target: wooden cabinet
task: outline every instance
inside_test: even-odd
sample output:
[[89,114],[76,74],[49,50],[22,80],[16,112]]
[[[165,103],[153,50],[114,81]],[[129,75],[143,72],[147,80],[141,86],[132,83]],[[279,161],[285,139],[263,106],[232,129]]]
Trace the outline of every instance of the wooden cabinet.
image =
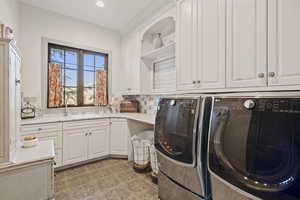
[[76,163],[90,159],[109,155],[109,120],[105,119],[101,120],[88,120],[73,122],[67,122],[63,123],[63,165],[66,165]]
[[246,87],[267,86],[267,75],[266,77],[267,69],[267,0],[227,0],[227,87]]
[[10,40],[0,39],[0,163],[5,162],[9,162],[15,153],[16,141],[19,135],[17,126],[18,127],[20,120],[20,112],[21,102],[20,81],[21,59],[19,55],[16,47],[12,44]]
[[125,119],[111,119],[111,123],[110,140],[110,154],[113,155],[120,155],[127,156],[128,154],[129,132],[128,129],[127,120]]
[[121,47],[122,60],[124,68],[125,73],[124,76],[125,80],[124,87],[124,93],[127,94],[138,94],[140,91],[140,58],[141,50],[139,36],[139,32],[134,32],[122,38],[122,49]]
[[177,84],[177,90],[190,90],[216,88],[225,88],[225,4],[225,0],[182,0],[177,2]]
[[300,7],[300,0],[268,0],[269,12],[269,68],[268,72],[269,84],[270,86],[289,85],[299,85],[300,83],[300,22],[299,24],[300,15],[299,11]]

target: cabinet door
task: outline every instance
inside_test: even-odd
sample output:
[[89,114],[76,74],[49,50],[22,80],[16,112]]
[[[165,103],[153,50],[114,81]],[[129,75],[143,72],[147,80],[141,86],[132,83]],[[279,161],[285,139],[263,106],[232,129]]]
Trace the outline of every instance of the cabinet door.
[[125,93],[130,94],[135,94],[139,93],[140,89],[140,52],[141,50],[140,45],[141,41],[139,41],[139,36],[138,32],[135,32],[123,38],[122,45],[122,56],[124,61],[125,69],[125,73],[126,79],[125,77],[126,82],[125,87]]
[[225,0],[198,0],[198,21],[197,19],[198,27],[198,43],[197,47],[198,57],[197,55],[198,60],[197,64],[198,78],[197,82],[200,88],[225,88],[225,76],[226,55],[225,48],[226,38],[225,25],[226,21],[225,14]]
[[141,46],[141,40],[139,40],[139,32],[134,32],[133,37],[132,35],[132,40],[130,44],[130,51],[132,51],[131,64],[130,68],[129,81],[130,84],[129,87],[130,90],[129,93],[138,94],[140,91],[140,68]]
[[[21,97],[21,58],[16,53],[16,71],[15,69],[16,76],[15,81],[16,87],[15,91],[16,105],[16,110],[19,111],[21,110],[21,106],[22,102]],[[16,136],[19,137],[20,133],[19,132],[19,127],[21,120],[21,112],[16,112],[15,119],[16,117],[16,124],[17,128],[16,132]]]
[[121,121],[112,121],[111,127],[110,138],[110,153],[113,155],[128,155],[128,130],[127,121],[123,120]]
[[197,14],[197,0],[181,0],[177,2],[177,48],[176,55],[177,63],[176,61],[177,73],[177,90],[195,89],[196,87],[197,74],[196,69],[196,47],[195,43],[196,39]]
[[10,102],[8,106],[9,106],[9,128],[10,148],[10,152],[13,152],[15,147],[17,136],[16,134],[18,130],[17,129],[17,117],[16,119],[17,113],[17,97],[16,90],[17,86],[16,79],[16,74],[18,58],[16,52],[11,48],[10,47],[9,56],[9,102]]
[[267,81],[266,75],[267,69],[267,4],[267,0],[228,0],[227,3],[227,87],[244,87],[267,86]]
[[91,159],[99,157],[108,155],[109,153],[109,126],[101,126],[103,127],[98,126],[100,127],[95,127],[91,129],[90,128],[90,133],[88,139],[88,159]]
[[300,0],[270,0],[268,6],[269,4],[269,85],[295,85],[300,84],[300,27],[299,18],[300,20],[300,14],[299,10],[300,6]]
[[87,159],[88,140],[88,136],[87,135],[88,131],[85,129],[76,129],[72,130],[65,130],[63,134],[63,164],[65,165],[83,161]]

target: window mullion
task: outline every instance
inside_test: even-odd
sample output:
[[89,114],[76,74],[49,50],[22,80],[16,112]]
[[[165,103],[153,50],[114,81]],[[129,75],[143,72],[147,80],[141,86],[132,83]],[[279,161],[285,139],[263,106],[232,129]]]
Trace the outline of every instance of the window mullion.
[[84,65],[83,67],[84,59],[84,55],[83,51],[80,50],[78,53],[79,53],[78,59],[79,59],[78,73],[78,77],[77,90],[78,91],[77,94],[78,105],[81,106],[84,104]]

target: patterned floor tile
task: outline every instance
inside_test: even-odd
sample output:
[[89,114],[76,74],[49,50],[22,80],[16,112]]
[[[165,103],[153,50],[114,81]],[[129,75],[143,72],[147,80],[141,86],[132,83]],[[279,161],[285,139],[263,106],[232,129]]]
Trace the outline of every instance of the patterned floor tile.
[[132,164],[126,160],[122,159],[108,159],[106,160],[100,161],[69,169],[62,171],[56,173],[55,180],[55,199],[58,200],[158,200],[158,191],[157,186],[152,183],[149,175],[135,173],[132,168]]

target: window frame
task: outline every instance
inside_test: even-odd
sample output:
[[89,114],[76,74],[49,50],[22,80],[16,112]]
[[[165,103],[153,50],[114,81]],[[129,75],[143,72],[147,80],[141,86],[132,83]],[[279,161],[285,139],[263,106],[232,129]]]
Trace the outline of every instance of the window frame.
[[[42,40],[42,45],[43,49],[42,54],[42,61],[41,70],[42,74],[41,78],[42,84],[41,91],[42,89],[42,106],[41,104],[42,109],[48,109],[52,110],[57,109],[64,109],[65,105],[58,107],[49,107],[49,103],[48,99],[49,95],[49,76],[48,72],[49,68],[48,69],[50,50],[49,46],[51,45],[63,48],[66,50],[75,51],[73,50],[82,51],[87,54],[93,54],[102,55],[106,56],[105,62],[105,68],[107,72],[107,105],[85,104],[83,104],[83,98],[82,100],[82,104],[76,105],[68,105],[68,107],[78,108],[91,107],[108,106],[111,100],[112,82],[111,78],[112,70],[111,62],[112,58],[112,52],[107,50],[100,49],[69,43],[55,40],[43,37]],[[82,64],[82,77],[84,77],[84,67]],[[81,56],[78,56],[78,60],[79,58]],[[77,83],[77,88],[79,86]],[[83,86],[82,91],[84,87]],[[81,96],[84,97],[84,95]],[[82,59],[83,61],[83,56]],[[94,87],[95,89],[95,84]]]

